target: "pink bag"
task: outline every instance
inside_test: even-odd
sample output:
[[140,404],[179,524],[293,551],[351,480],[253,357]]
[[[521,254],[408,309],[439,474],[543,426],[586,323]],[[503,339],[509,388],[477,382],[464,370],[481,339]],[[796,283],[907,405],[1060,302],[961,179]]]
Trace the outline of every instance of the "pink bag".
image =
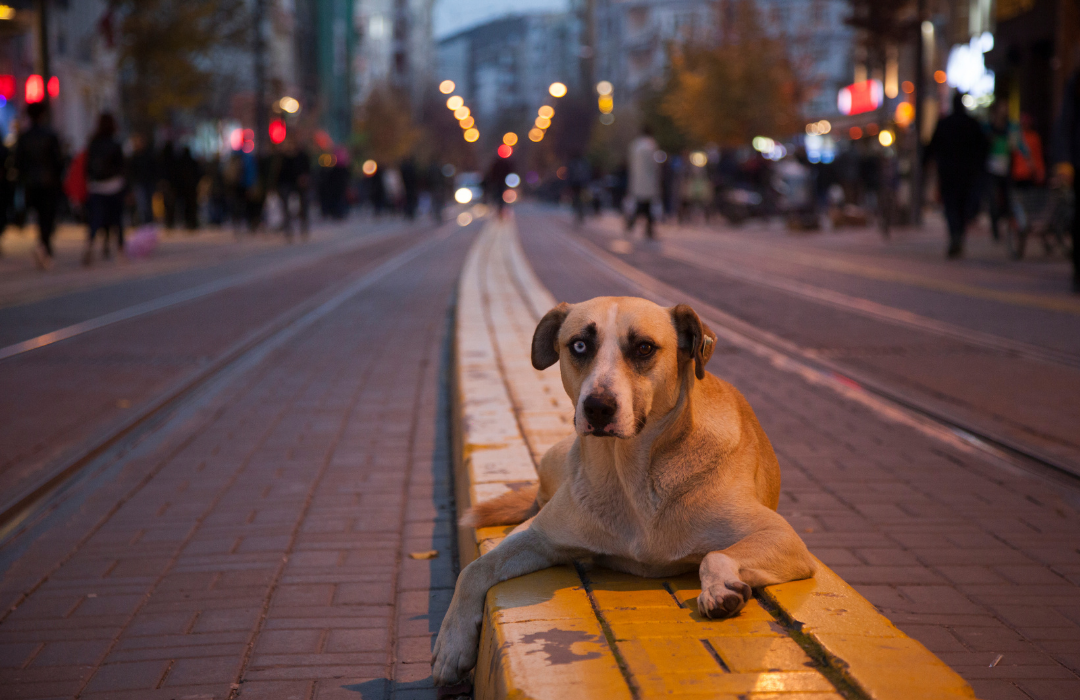
[[125,246],[125,252],[129,258],[138,259],[148,258],[156,248],[158,243],[158,227],[153,224],[147,224],[136,229],[127,239]]

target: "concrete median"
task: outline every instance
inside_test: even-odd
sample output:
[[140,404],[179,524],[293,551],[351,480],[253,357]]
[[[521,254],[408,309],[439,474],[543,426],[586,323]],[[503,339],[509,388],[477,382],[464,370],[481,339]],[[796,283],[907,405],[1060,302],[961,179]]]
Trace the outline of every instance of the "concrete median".
[[[918,642],[903,633],[835,573],[821,563],[816,578],[761,589],[736,618],[710,621],[698,615],[695,600],[700,591],[697,575],[648,580],[601,569],[562,567],[545,570],[496,585],[488,594],[474,685],[477,698],[647,698],[665,696],[774,698],[785,692],[813,698],[974,698],[974,692],[962,678]],[[534,465],[551,445],[572,431],[572,411],[557,371],[539,372],[531,367],[529,349],[535,322],[556,302],[533,273],[521,249],[513,222],[489,222],[471,249],[459,283],[455,335],[454,402],[455,475],[458,510],[536,481]],[[458,529],[462,566],[494,547],[511,528]]]

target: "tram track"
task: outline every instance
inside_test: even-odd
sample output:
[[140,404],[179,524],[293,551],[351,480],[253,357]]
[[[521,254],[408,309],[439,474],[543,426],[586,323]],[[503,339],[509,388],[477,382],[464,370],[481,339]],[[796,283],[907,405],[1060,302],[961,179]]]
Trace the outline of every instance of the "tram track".
[[[22,547],[11,547],[12,543],[29,530],[38,527],[61,506],[65,496],[78,484],[109,475],[120,460],[153,433],[165,430],[171,422],[189,413],[232,379],[255,366],[277,348],[329,314],[345,302],[417,257],[452,234],[458,227],[454,224],[446,224],[407,247],[389,252],[363,271],[332,283],[305,300],[286,309],[219,352],[209,363],[187,374],[137,408],[132,414],[101,428],[92,435],[40,469],[40,475],[0,501],[0,573],[17,558]],[[70,338],[128,319],[155,313],[184,302],[315,263],[327,255],[344,252],[339,248],[307,257],[305,261],[275,266],[258,274],[244,273],[226,279],[232,283],[200,285],[200,293],[183,297],[183,292],[170,296],[173,300],[153,307],[140,304],[137,312],[112,320],[94,325],[92,318],[83,329],[64,338]],[[406,234],[396,233],[369,240],[373,243]],[[24,347],[10,357],[33,351],[39,346]],[[344,246],[348,251],[365,246]]]
[[[844,366],[724,311],[684,290],[670,285],[617,257],[580,235],[575,235],[562,227],[556,234],[568,245],[600,267],[634,287],[644,296],[662,304],[690,303],[726,342],[766,360],[774,367],[799,376],[811,384],[823,387],[864,406],[887,419],[905,424],[964,453],[978,455],[1009,471],[1020,470],[1074,490],[1080,490],[1080,466],[1066,463],[1032,446],[1006,436],[994,434],[923,400],[915,395],[884,383],[866,373]],[[1004,340],[999,344],[987,340],[983,335],[960,330],[952,337],[995,347],[1025,354],[1046,362],[1072,365],[1071,358],[1036,352]],[[922,325],[898,318],[888,319],[876,309],[867,308],[865,314],[907,325]],[[849,306],[843,301],[835,306]]]

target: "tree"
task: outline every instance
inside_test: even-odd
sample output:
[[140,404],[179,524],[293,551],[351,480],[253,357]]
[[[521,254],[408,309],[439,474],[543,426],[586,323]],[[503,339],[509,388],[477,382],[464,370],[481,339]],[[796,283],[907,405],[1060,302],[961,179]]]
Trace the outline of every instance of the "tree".
[[386,85],[380,85],[372,90],[358,114],[354,124],[355,144],[364,157],[373,159],[379,163],[396,163],[412,152],[420,137],[421,131],[414,123],[408,96]]
[[799,131],[802,125],[800,106],[802,99],[800,83],[782,42],[767,35],[762,29],[756,3],[751,0],[733,0],[728,15],[732,25],[725,28],[724,38],[713,47],[692,44],[671,48],[671,73],[661,108],[686,135],[701,144],[714,143],[720,146],[742,146],[758,135],[781,136]]
[[215,64],[231,62],[213,60],[221,57],[221,51],[242,45],[250,30],[251,17],[243,0],[110,0],[110,11],[118,18],[117,47],[120,59],[125,112],[130,123],[138,129],[147,129],[156,124],[171,122],[177,111],[193,111],[206,103],[216,76]]

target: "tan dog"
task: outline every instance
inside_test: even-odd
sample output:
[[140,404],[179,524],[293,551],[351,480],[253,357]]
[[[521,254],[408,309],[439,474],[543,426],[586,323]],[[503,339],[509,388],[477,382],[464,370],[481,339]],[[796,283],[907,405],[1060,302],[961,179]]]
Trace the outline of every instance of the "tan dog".
[[502,543],[463,569],[436,643],[432,661],[434,682],[447,685],[463,678],[475,664],[485,596],[495,583],[555,565],[582,560],[645,577],[671,576],[698,568],[702,587],[697,606],[703,616],[721,618],[736,614],[751,596],[751,588],[810,577],[816,567],[802,540],[776,511],[780,486],[779,465],[769,442],[745,398],[729,384],[704,371],[717,337],[687,305],[664,308],[644,299],[604,297],[574,305],[560,304],[545,315],[534,333],[531,362],[539,370],[560,362],[563,385],[575,404],[575,434],[554,445],[540,461],[538,489],[510,494],[480,505],[466,515],[466,521],[477,526],[523,522]]

